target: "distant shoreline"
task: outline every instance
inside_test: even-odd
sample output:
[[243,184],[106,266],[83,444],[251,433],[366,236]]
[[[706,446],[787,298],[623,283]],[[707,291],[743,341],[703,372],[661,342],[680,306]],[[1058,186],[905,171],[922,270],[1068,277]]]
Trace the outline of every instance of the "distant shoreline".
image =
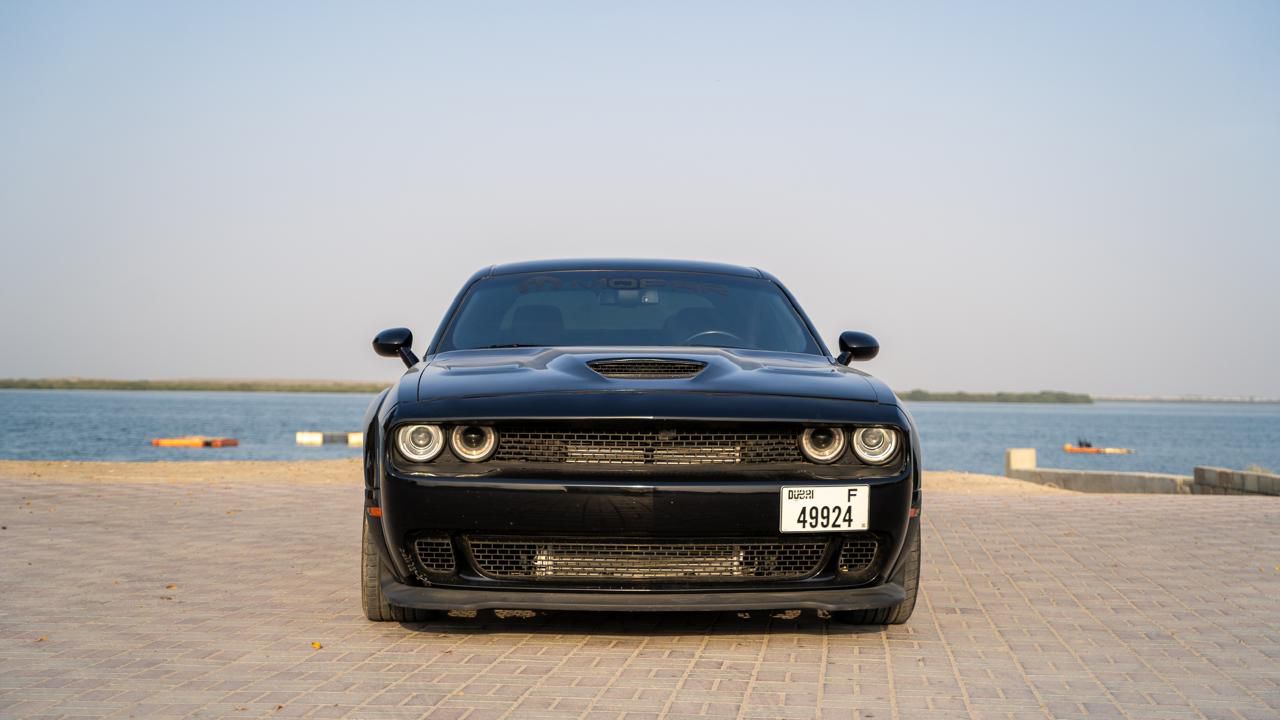
[[1170,397],[1160,396],[1097,396],[1094,400],[1109,402],[1150,403],[1219,404],[1280,404],[1280,398],[1252,397],[1223,397],[1189,396],[1184,397],[1174,396]]
[[[160,391],[327,393],[376,394],[391,383],[313,380],[202,380],[198,379],[160,380],[122,380],[67,378],[0,378],[0,389],[57,390],[113,390]],[[1036,392],[937,392],[919,389],[899,393],[901,400],[915,402],[1035,403],[1050,404],[1091,404],[1096,402],[1183,403],[1280,404],[1280,398],[1213,397],[1205,396],[1091,396],[1087,394],[1048,390]]]
[[66,378],[62,379],[0,379],[0,389],[67,390],[114,390],[171,391],[252,392],[331,393],[348,393],[371,394],[379,392],[390,384],[338,381],[238,380],[115,380]]
[[900,399],[908,401],[956,402],[1009,403],[1085,404],[1090,404],[1095,401],[1090,395],[1057,391],[976,393],[962,392],[933,392],[920,389],[915,389],[899,394]]

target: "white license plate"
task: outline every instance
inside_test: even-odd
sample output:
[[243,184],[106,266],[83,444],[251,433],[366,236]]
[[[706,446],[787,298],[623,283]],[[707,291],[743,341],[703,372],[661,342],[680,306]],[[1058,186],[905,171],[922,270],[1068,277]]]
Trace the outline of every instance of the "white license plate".
[[821,532],[866,530],[868,525],[869,485],[854,485],[853,486],[783,487],[780,492],[780,532]]

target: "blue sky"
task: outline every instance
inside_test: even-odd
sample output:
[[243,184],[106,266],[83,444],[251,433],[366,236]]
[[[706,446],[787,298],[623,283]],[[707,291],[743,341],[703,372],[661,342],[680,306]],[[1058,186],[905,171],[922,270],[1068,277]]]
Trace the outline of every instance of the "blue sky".
[[0,6],[0,376],[389,378],[398,370],[369,351],[368,340],[383,326],[408,325],[428,337],[453,293],[473,270],[493,262],[559,256],[675,256],[759,265],[787,281],[827,337],[858,328],[879,336],[885,351],[868,368],[900,389],[1065,389],[1099,393],[1280,395],[1280,301],[1280,6],[1274,3],[870,4],[842,3],[412,3],[28,3]]

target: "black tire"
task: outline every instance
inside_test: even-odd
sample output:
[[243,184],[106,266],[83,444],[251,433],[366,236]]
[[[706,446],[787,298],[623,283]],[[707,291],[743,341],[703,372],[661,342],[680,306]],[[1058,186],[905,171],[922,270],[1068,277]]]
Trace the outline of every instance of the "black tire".
[[388,602],[381,590],[380,578],[382,563],[370,531],[367,519],[363,524],[361,571],[361,591],[362,605],[367,618],[373,621],[424,622],[439,616],[437,611],[395,606]]
[[873,625],[905,624],[911,616],[916,603],[919,581],[921,546],[921,535],[918,518],[911,520],[908,535],[908,545],[905,549],[907,556],[905,561],[894,575],[891,581],[902,584],[906,594],[903,601],[891,607],[831,612],[832,619],[846,624]]

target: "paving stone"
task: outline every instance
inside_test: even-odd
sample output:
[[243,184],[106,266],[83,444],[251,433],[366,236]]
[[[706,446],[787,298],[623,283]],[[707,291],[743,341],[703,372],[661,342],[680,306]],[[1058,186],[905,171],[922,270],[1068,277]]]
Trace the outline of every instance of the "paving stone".
[[725,717],[744,718],[1276,718],[1280,708],[1280,499],[1254,496],[928,495],[925,514],[923,594],[908,626],[855,628],[828,622],[813,613],[463,613],[421,624],[369,623],[360,614],[357,579],[361,489],[299,483],[44,482],[0,478],[0,684],[0,717],[78,717],[569,718],[624,720]]

